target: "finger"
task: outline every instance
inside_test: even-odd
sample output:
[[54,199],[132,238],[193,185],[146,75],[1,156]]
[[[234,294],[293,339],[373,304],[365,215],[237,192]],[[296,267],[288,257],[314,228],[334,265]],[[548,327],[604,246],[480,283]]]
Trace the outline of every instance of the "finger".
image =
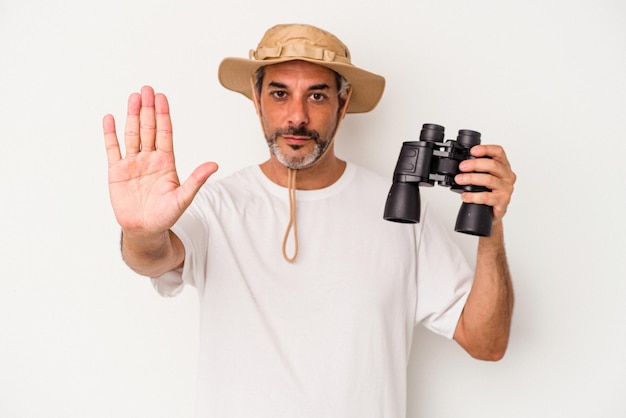
[[154,90],[149,86],[144,86],[141,90],[141,106],[139,115],[141,151],[152,151],[156,148],[155,139],[156,128],[155,109],[154,105],[155,99]]
[[495,159],[491,158],[474,158],[462,161],[459,165],[459,170],[463,173],[470,173],[474,172],[483,173],[489,173],[493,175],[498,177],[502,177],[506,176],[507,166]]
[[504,180],[489,174],[477,173],[466,173],[459,176],[460,183],[486,187],[491,191],[487,192],[466,192],[462,194],[462,198],[465,203],[485,204],[493,207],[495,218],[501,218],[505,214],[511,199],[514,188],[514,181]]
[[462,185],[468,185],[481,186],[486,187],[491,190],[498,189],[501,185],[502,182],[501,179],[489,173],[470,172],[472,173],[464,173],[456,175],[454,179],[455,183]]
[[141,96],[136,93],[130,95],[128,100],[127,115],[124,133],[124,137],[126,153],[126,156],[133,156],[139,153],[140,149],[139,122],[139,114],[141,106]]
[[113,115],[108,114],[103,117],[103,127],[104,139],[107,157],[107,160],[110,167],[112,165],[121,159],[121,154],[118,140],[116,132],[115,121]]
[[196,168],[178,190],[179,192],[179,200],[181,209],[186,209],[191,203],[194,197],[202,186],[212,174],[218,170],[218,164],[211,162],[207,162]]
[[489,173],[495,176],[503,179],[508,182],[514,183],[516,178],[515,174],[512,170],[506,154],[501,146],[493,145],[480,145],[472,148],[471,152],[476,158],[464,160],[460,163],[459,168],[462,172],[476,172]]
[[514,172],[509,172],[504,176],[501,177],[490,173],[472,172],[470,173],[462,173],[455,176],[454,181],[460,185],[466,185],[483,186],[497,194],[501,194],[507,197],[508,201],[514,190],[514,186],[516,179]]
[[173,153],[173,135],[171,119],[169,111],[169,105],[166,96],[162,94],[157,94],[155,97],[156,130],[156,148],[164,152]]
[[500,162],[505,165],[509,166],[509,162],[505,152],[502,146],[498,145],[478,145],[473,147],[470,151],[473,156],[478,158],[483,157],[490,157],[490,158]]

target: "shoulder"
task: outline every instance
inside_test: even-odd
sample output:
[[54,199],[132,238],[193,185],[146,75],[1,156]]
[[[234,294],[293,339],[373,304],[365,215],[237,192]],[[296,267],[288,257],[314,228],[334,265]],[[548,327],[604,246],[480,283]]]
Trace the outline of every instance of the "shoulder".
[[220,209],[237,207],[242,202],[249,200],[262,189],[259,185],[259,181],[254,172],[255,166],[250,166],[229,174],[217,179],[213,177],[204,184],[196,195],[188,211],[196,211],[204,213],[211,211],[219,211]]
[[353,171],[353,181],[355,186],[377,191],[383,189],[388,189],[391,185],[391,179],[386,178],[377,172],[365,167],[351,163],[348,163],[349,169]]
[[258,177],[256,174],[257,167],[253,166],[249,166],[216,179],[214,177],[205,183],[201,189],[202,193],[215,194],[219,194],[233,190],[240,191],[248,189],[253,189],[255,185],[259,182]]
[[[225,177],[220,178],[212,183],[219,186],[235,184],[247,184],[251,182],[256,182],[258,177],[257,172],[259,170],[258,166],[253,165],[238,170],[224,176]],[[206,183],[210,185],[211,183]]]

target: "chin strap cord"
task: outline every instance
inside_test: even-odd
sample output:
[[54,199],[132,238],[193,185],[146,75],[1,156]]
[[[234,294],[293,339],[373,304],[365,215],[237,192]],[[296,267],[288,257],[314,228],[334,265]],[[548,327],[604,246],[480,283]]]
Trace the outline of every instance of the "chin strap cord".
[[[295,260],[298,254],[298,238],[297,231],[296,208],[296,175],[297,171],[288,167],[288,187],[290,211],[290,217],[288,225],[283,238],[282,249],[283,256],[285,260],[291,263]],[[291,230],[293,231],[294,245],[294,251],[291,257],[287,255],[287,244]]]
[[[290,211],[290,217],[288,225],[283,238],[282,247],[283,256],[287,262],[291,263],[294,262],[298,254],[298,239],[296,213],[296,176],[297,170],[288,168],[288,187]],[[344,105],[338,118],[336,129],[337,130],[346,113],[352,92],[352,88],[350,88],[347,93],[344,103]],[[291,257],[287,255],[287,244],[291,230],[293,231],[294,245],[293,255]],[[328,146],[320,156],[313,164],[315,164],[322,160],[331,147],[334,142],[335,137],[333,135]],[[251,79],[252,87],[252,91],[255,92],[255,89],[253,79]],[[254,101],[256,106],[257,101],[255,97]]]

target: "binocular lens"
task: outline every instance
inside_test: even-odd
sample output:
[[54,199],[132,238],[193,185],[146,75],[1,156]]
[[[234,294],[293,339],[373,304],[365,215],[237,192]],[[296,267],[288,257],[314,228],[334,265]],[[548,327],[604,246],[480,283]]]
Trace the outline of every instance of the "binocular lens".
[[481,133],[471,130],[459,130],[457,138],[457,143],[469,149],[476,145],[479,145],[481,142]]
[[455,231],[477,236],[490,236],[491,234],[493,213],[492,207],[487,205],[468,203],[463,203],[459,210],[455,227]]
[[435,124],[424,124],[420,133],[420,141],[439,142],[443,141],[445,133],[445,129],[443,126]]
[[418,223],[420,219],[420,197],[418,185],[413,183],[394,182],[389,192],[385,206],[383,219],[401,223]]

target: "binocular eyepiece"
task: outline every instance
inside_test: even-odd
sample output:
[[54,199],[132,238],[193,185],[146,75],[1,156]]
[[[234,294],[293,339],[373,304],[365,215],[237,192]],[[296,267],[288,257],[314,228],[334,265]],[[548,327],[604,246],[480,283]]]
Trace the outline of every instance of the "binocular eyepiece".
[[[444,140],[444,127],[436,124],[423,124],[419,141],[404,142],[394,171],[393,182],[385,204],[384,219],[395,222],[406,223],[416,223],[420,221],[420,201],[419,186],[431,187],[436,184],[447,187],[456,192],[482,192],[491,190],[483,186],[459,185],[454,182],[454,177],[460,173],[459,165],[463,160],[475,158],[469,153],[472,147],[481,143],[481,133],[470,130],[460,130],[456,140]],[[478,236],[490,236],[493,216],[492,207],[480,204],[463,203],[459,211],[455,227],[455,231]]]

